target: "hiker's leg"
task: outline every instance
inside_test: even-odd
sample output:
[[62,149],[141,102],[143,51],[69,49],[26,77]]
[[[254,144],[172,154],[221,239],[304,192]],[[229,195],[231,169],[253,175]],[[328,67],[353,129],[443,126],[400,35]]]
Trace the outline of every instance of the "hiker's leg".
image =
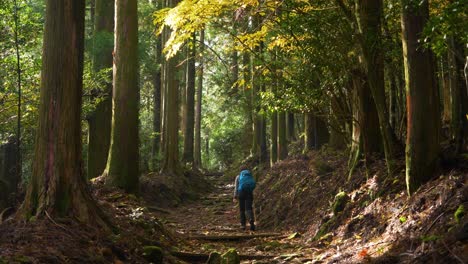
[[245,197],[242,192],[241,194],[240,192],[239,197],[239,202],[240,218],[241,224],[244,228],[246,225],[246,217],[245,212],[246,202]]
[[247,195],[246,196],[246,212],[248,219],[249,217],[249,221],[251,229],[251,230],[255,230],[255,226],[254,223],[255,221],[253,211],[253,194],[252,192]]

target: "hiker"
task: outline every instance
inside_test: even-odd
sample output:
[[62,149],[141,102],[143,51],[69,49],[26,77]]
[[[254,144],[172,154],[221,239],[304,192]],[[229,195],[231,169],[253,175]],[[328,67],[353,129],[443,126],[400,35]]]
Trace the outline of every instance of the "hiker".
[[256,183],[251,173],[246,166],[241,166],[240,173],[235,180],[234,199],[239,201],[240,216],[241,226],[244,231],[246,228],[246,214],[249,219],[250,227],[250,231],[255,231],[255,221],[252,207],[253,203],[253,190],[255,189]]

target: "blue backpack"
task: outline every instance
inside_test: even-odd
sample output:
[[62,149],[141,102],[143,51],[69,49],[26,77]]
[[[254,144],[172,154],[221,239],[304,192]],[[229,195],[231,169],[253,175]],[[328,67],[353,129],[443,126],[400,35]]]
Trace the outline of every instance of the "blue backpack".
[[242,171],[241,171],[239,179],[238,192],[244,191],[247,192],[253,192],[256,186],[256,184],[255,180],[249,170],[244,170]]

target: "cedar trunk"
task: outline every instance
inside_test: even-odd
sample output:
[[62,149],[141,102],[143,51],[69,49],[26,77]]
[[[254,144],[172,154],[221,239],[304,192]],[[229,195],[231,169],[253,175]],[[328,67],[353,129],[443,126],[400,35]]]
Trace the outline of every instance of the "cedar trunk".
[[203,80],[203,61],[204,39],[204,29],[200,33],[200,46],[199,50],[200,58],[198,74],[198,82],[196,94],[195,117],[195,122],[194,155],[194,168],[202,168],[201,149],[201,130],[202,108],[202,102]]
[[28,219],[33,216],[40,217],[72,217],[84,222],[106,226],[102,212],[97,206],[88,190],[83,176],[81,152],[81,112],[84,36],[84,22],[85,0],[65,0],[61,1],[47,0],[46,5],[45,23],[39,115],[39,123],[36,138],[32,175],[27,191],[25,199],[18,213],[19,217]]
[[196,54],[195,45],[195,33],[192,37],[192,42],[188,46],[188,52],[186,76],[186,107],[185,116],[184,139],[184,144],[183,161],[189,163],[193,163],[194,153],[194,138],[195,98],[195,58]]
[[278,160],[284,160],[288,155],[287,141],[286,134],[286,116],[285,112],[278,112],[277,119],[278,117]]
[[278,115],[277,111],[274,111],[271,115],[271,139],[270,158],[270,165],[273,166],[273,164],[277,162],[278,158],[278,122],[277,115]]
[[305,129],[304,148],[303,153],[306,153],[314,149],[314,114],[311,112],[309,112],[304,114],[304,125]]
[[136,191],[138,187],[139,169],[139,140],[138,125],[139,99],[138,76],[138,35],[137,12],[137,5],[136,1],[128,0],[116,0],[115,5],[115,51],[113,73],[113,110],[112,123],[111,142],[106,170],[108,184],[122,188],[129,192]]
[[295,127],[295,117],[294,113],[290,112],[288,112],[287,115],[287,137],[289,142],[295,141],[296,140]]
[[359,0],[357,3],[357,15],[360,33],[361,33],[360,43],[368,79],[369,85],[375,104],[378,116],[380,131],[384,148],[384,151],[387,164],[388,173],[391,174],[393,169],[394,150],[396,145],[396,137],[390,125],[385,93],[384,78],[384,65],[383,60],[381,28],[382,6],[382,0]]
[[[98,103],[95,110],[88,119],[89,130],[88,133],[88,145],[87,178],[94,178],[102,174],[106,167],[110,142],[112,111],[112,83],[107,83],[103,94],[96,94],[92,97],[101,97],[104,99]],[[103,69],[112,67],[113,63],[112,53],[113,49],[112,41],[103,40],[107,38],[112,38],[114,27],[114,0],[96,0],[94,12],[94,36],[95,40],[104,43],[99,50],[94,50],[95,54],[93,60],[94,71],[97,72]]]
[[[161,132],[161,66],[154,72],[153,83],[153,89],[154,87],[153,94],[153,131],[154,135],[152,141],[152,159],[153,169],[157,168],[158,166],[160,152]],[[160,39],[158,42],[160,43]]]
[[420,185],[430,179],[438,166],[440,149],[439,144],[440,116],[439,109],[439,99],[434,72],[434,63],[431,51],[423,47],[419,40],[429,16],[429,9],[428,2],[424,1],[418,4],[413,2],[406,1],[402,1],[403,6],[408,6],[402,10],[402,36],[406,85],[407,107],[406,173],[406,179],[408,194],[414,193]]
[[[164,129],[163,148],[163,161],[161,171],[163,173],[179,175],[180,166],[179,161],[178,136],[179,114],[179,102],[178,97],[179,83],[177,79],[177,68],[178,60],[177,55],[165,60],[164,64],[163,83],[164,96],[163,97],[164,103],[163,104],[164,108],[163,113],[164,118],[163,120],[164,124],[163,129]],[[171,33],[169,28],[166,27],[163,31],[163,44],[168,40]],[[167,7],[174,7],[178,1],[172,0],[167,3]]]
[[455,154],[459,154],[466,151],[468,146],[468,119],[466,115],[468,114],[468,103],[467,92],[463,75],[463,57],[464,59],[463,45],[457,42],[456,37],[450,37],[448,45],[449,47],[448,56],[449,74],[450,100],[450,115],[451,113],[450,122],[450,138],[455,144]]

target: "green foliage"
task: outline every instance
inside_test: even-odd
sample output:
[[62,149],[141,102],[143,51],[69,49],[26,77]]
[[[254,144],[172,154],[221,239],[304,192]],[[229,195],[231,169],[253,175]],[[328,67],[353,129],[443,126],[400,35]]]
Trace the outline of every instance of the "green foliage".
[[144,246],[143,249],[143,257],[147,260],[152,263],[163,263],[163,253],[161,248],[156,246]]
[[407,218],[405,216],[401,216],[399,219],[400,223],[404,224],[405,222],[406,224]]
[[[31,164],[33,149],[34,134],[37,124],[38,116],[40,77],[43,26],[44,2],[36,0],[30,1],[18,0],[18,39],[20,58],[22,97],[21,117],[22,129],[21,133],[23,165],[22,168],[22,175],[25,180],[29,178],[31,171]],[[17,63],[14,33],[15,33],[14,14],[15,9],[13,1],[3,1],[0,8],[0,48],[0,144],[4,143],[9,138],[17,135],[17,107],[18,103],[17,70]]]
[[454,217],[457,223],[460,223],[460,220],[464,217],[465,213],[464,205],[462,203],[457,209],[454,214]]
[[337,194],[336,194],[332,210],[335,215],[340,212],[343,211],[346,205],[349,198],[346,192],[342,191]]
[[447,43],[450,37],[454,37],[461,43],[468,43],[468,24],[466,21],[468,20],[468,13],[465,11],[468,10],[468,2],[459,0],[451,1],[438,0],[431,3],[432,7],[431,17],[425,28],[423,42],[429,47],[439,56],[442,56],[448,49]]
[[231,248],[225,253],[221,256],[222,260],[221,259],[221,264],[238,264],[240,263],[240,259],[238,254],[235,248]]
[[422,236],[421,238],[422,242],[426,242],[437,241],[439,238],[440,240],[440,237],[436,235],[430,235],[426,236]]

